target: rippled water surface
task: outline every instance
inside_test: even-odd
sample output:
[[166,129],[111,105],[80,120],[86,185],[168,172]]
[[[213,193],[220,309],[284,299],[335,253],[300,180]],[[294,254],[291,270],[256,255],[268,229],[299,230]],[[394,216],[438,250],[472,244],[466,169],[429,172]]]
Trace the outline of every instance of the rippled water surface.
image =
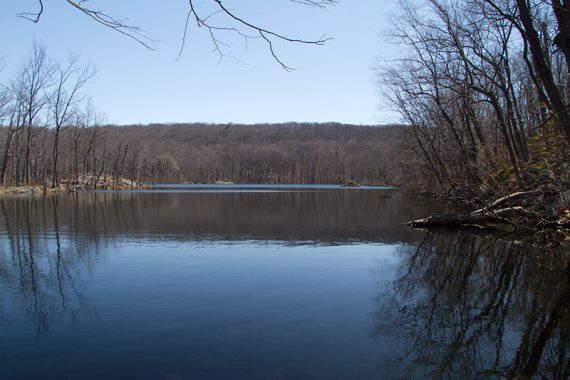
[[43,197],[7,197],[0,199],[0,379],[289,379],[494,378],[506,377],[567,378],[570,370],[569,338],[570,330],[570,255],[563,249],[544,251],[518,244],[461,233],[427,233],[406,228],[402,222],[429,213],[424,201],[404,197],[394,188],[343,189],[327,186],[162,186],[143,192],[90,192]]

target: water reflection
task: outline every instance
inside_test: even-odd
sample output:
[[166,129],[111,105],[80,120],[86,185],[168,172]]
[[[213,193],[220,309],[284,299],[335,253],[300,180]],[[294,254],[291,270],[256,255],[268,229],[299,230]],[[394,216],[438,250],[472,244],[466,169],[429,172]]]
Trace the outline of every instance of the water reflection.
[[[85,193],[39,198],[16,197],[0,199],[0,354],[7,362],[0,369],[0,378],[163,378],[169,372],[186,379],[201,374],[209,378],[266,378],[272,373],[281,378],[533,378],[566,379],[570,373],[570,253],[562,247],[555,251],[540,251],[524,245],[463,234],[428,234],[406,228],[402,223],[430,211],[413,207],[405,197],[385,198],[386,192],[329,190],[324,192],[159,194],[155,193]],[[369,324],[375,325],[372,340]]]
[[406,349],[401,361],[407,372],[405,377],[450,378],[530,378],[567,379],[570,374],[570,352],[568,348],[570,329],[570,253],[566,250],[540,252],[532,248],[506,242],[484,240],[460,234],[430,234],[418,245],[407,245],[402,250],[402,266],[392,288],[378,299],[376,334],[398,335]]
[[422,215],[421,207],[408,209],[409,202],[404,197],[383,198],[391,192],[331,190],[323,192],[243,193],[174,193],[170,194],[152,193],[81,193],[57,198],[53,206],[39,199],[29,198],[3,199],[3,218],[22,229],[28,226],[32,235],[48,236],[53,233],[52,228],[56,223],[71,237],[85,235],[96,241],[103,238],[142,236],[147,239],[210,240],[219,241],[238,240],[275,241],[291,244],[344,244],[348,242],[383,241],[389,243],[418,239],[421,234],[401,225],[415,215]]
[[[114,245],[129,240],[157,242],[186,241],[219,242],[233,243],[241,241],[262,244],[269,242],[290,246],[303,245],[336,245],[369,242],[395,242],[417,238],[422,234],[404,227],[401,223],[408,217],[402,211],[406,202],[402,197],[384,198],[388,193],[337,190],[324,192],[284,193],[228,193],[178,194],[95,192],[35,198],[31,197],[3,197],[0,201],[0,295],[8,306],[17,310],[14,314],[0,311],[0,318],[7,319],[21,311],[33,319],[37,334],[48,334],[52,320],[74,323],[94,318],[95,310],[90,305],[83,291],[96,264],[112,251]],[[407,214],[419,211],[412,209]]]
[[[74,324],[83,316],[91,316],[92,311],[81,289],[83,278],[93,265],[93,261],[98,251],[97,242],[90,239],[73,238],[66,233],[63,237],[58,216],[58,199],[54,197],[42,203],[41,213],[33,209],[34,201],[14,202],[4,199],[1,203],[1,215],[0,222],[3,230],[0,242],[0,275],[3,303],[9,310],[16,309],[11,313],[4,311],[0,312],[4,324],[10,324],[6,320],[23,312],[33,319],[37,334],[48,334],[50,327],[50,320],[56,316],[65,318]],[[46,235],[41,226],[45,227],[47,214],[51,216],[51,233]]]

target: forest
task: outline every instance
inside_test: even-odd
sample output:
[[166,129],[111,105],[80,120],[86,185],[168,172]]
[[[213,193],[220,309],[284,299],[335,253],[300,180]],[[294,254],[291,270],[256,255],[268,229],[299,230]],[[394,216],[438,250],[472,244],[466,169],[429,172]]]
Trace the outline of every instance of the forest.
[[[212,183],[219,181],[243,183],[344,183],[351,181],[366,184],[397,184],[402,180],[394,165],[395,143],[404,139],[403,126],[357,126],[332,123],[328,124],[294,123],[249,125],[196,123],[171,125],[163,124],[122,126],[83,124],[62,127],[59,131],[46,127],[21,127],[6,126],[0,129],[0,143],[3,150],[2,177],[5,186],[55,186],[73,183],[87,187],[119,185],[118,178],[124,178],[137,184],[173,183]],[[54,149],[57,143],[57,155]]]
[[395,148],[404,139],[403,128],[396,126],[359,126],[334,123],[297,123],[246,125],[231,124],[221,125],[199,123],[119,126],[105,124],[86,93],[86,87],[96,74],[91,64],[83,65],[79,57],[73,54],[63,63],[52,59],[41,42],[34,42],[30,53],[0,87],[0,183],[4,186],[40,186],[44,188],[122,188],[155,183],[209,183],[220,181],[243,183],[341,183],[349,181],[373,184],[395,184],[402,180],[392,164]]
[[565,105],[568,94],[568,62],[563,45],[559,40],[563,37],[560,23],[547,3],[534,4],[530,9],[526,2],[497,2],[482,0],[454,2],[427,0],[421,2],[401,3],[401,13],[391,33],[394,42],[406,47],[404,57],[380,68],[380,83],[392,103],[413,130],[417,153],[423,158],[412,166],[432,175],[419,175],[444,189],[467,185],[474,189],[488,189],[507,184],[522,189],[531,187],[545,179],[559,186],[567,186],[569,178],[569,153],[570,129],[566,120],[570,113]]
[[231,124],[197,124],[188,124],[106,127],[100,129],[110,135],[119,135],[125,150],[130,145],[133,154],[127,156],[121,174],[140,182],[153,183],[175,183],[179,182],[208,183],[223,181],[238,183],[342,183],[349,181],[370,184],[396,184],[401,180],[393,165],[394,144],[404,138],[403,129],[397,126],[358,126],[333,123],[324,124],[298,123],[245,125]]
[[5,185],[40,185],[57,187],[62,180],[78,181],[81,176],[98,179],[123,177],[140,183],[229,181],[233,182],[340,183],[351,180],[364,183],[408,185],[452,194],[458,190],[478,199],[492,200],[519,191],[534,191],[541,186],[549,186],[557,191],[567,189],[570,182],[570,112],[567,107],[570,50],[565,25],[570,25],[570,15],[549,4],[518,1],[464,0],[457,2],[425,0],[414,2],[402,2],[389,37],[400,48],[401,58],[379,63],[378,86],[402,119],[399,127],[389,126],[383,128],[334,124],[289,123],[278,125],[220,125],[194,124],[127,126],[104,125],[84,93],[84,88],[96,73],[90,66],[80,66],[78,57],[73,56],[64,63],[54,62],[40,43],[34,43],[31,53],[2,88],[0,96],[0,180]]
[[477,204],[477,209],[473,214],[456,218],[443,218],[422,221],[415,226],[434,224],[453,225],[523,224],[539,228],[552,224],[567,223],[570,198],[570,112],[568,108],[570,48],[570,4],[518,1],[471,0],[451,1],[426,0],[414,2],[401,2],[399,17],[395,19],[390,37],[404,52],[400,58],[382,65],[379,71],[379,83],[388,98],[415,135],[414,158],[405,171],[424,181],[424,187],[434,188],[451,197],[458,196]]

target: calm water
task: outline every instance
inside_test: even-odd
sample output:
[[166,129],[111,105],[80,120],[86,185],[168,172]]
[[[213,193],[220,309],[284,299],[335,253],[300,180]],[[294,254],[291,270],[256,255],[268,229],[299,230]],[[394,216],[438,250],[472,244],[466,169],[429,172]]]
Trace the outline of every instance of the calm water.
[[541,378],[567,378],[570,370],[570,254],[561,249],[545,252],[522,245],[459,233],[429,234],[404,227],[403,221],[429,213],[426,207],[411,207],[424,201],[406,199],[395,190],[229,186],[224,189],[189,186],[134,193],[91,192],[38,198],[8,197],[0,199],[0,379],[275,379],[498,378],[526,374]]

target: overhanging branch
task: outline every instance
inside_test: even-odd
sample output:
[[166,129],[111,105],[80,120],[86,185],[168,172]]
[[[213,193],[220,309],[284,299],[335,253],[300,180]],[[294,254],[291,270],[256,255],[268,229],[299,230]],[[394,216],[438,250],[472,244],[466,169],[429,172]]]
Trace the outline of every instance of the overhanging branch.
[[[224,41],[220,35],[226,32],[243,39],[247,50],[249,40],[258,39],[264,41],[273,59],[287,72],[295,69],[285,63],[276,52],[275,45],[276,41],[309,45],[322,45],[330,39],[324,36],[317,39],[304,39],[283,34],[244,19],[235,12],[224,5],[221,0],[208,0],[217,9],[205,15],[198,11],[195,6],[195,0],[188,0],[189,8],[184,27],[178,59],[185,48],[189,22],[193,19],[197,26],[206,28],[216,53],[220,55],[220,60],[227,57],[240,61],[231,54],[230,44]],[[130,38],[150,50],[157,50],[156,41],[150,37],[149,32],[137,26],[128,24],[125,19],[116,19],[103,11],[90,8],[86,4],[89,0],[64,0],[72,7],[98,23]],[[337,4],[339,0],[288,0],[293,3],[324,9]],[[35,23],[39,22],[44,10],[43,0],[38,0],[39,10],[35,12],[18,13],[18,17],[26,19]],[[225,16],[227,21],[220,24],[215,23],[213,17],[219,15]]]

